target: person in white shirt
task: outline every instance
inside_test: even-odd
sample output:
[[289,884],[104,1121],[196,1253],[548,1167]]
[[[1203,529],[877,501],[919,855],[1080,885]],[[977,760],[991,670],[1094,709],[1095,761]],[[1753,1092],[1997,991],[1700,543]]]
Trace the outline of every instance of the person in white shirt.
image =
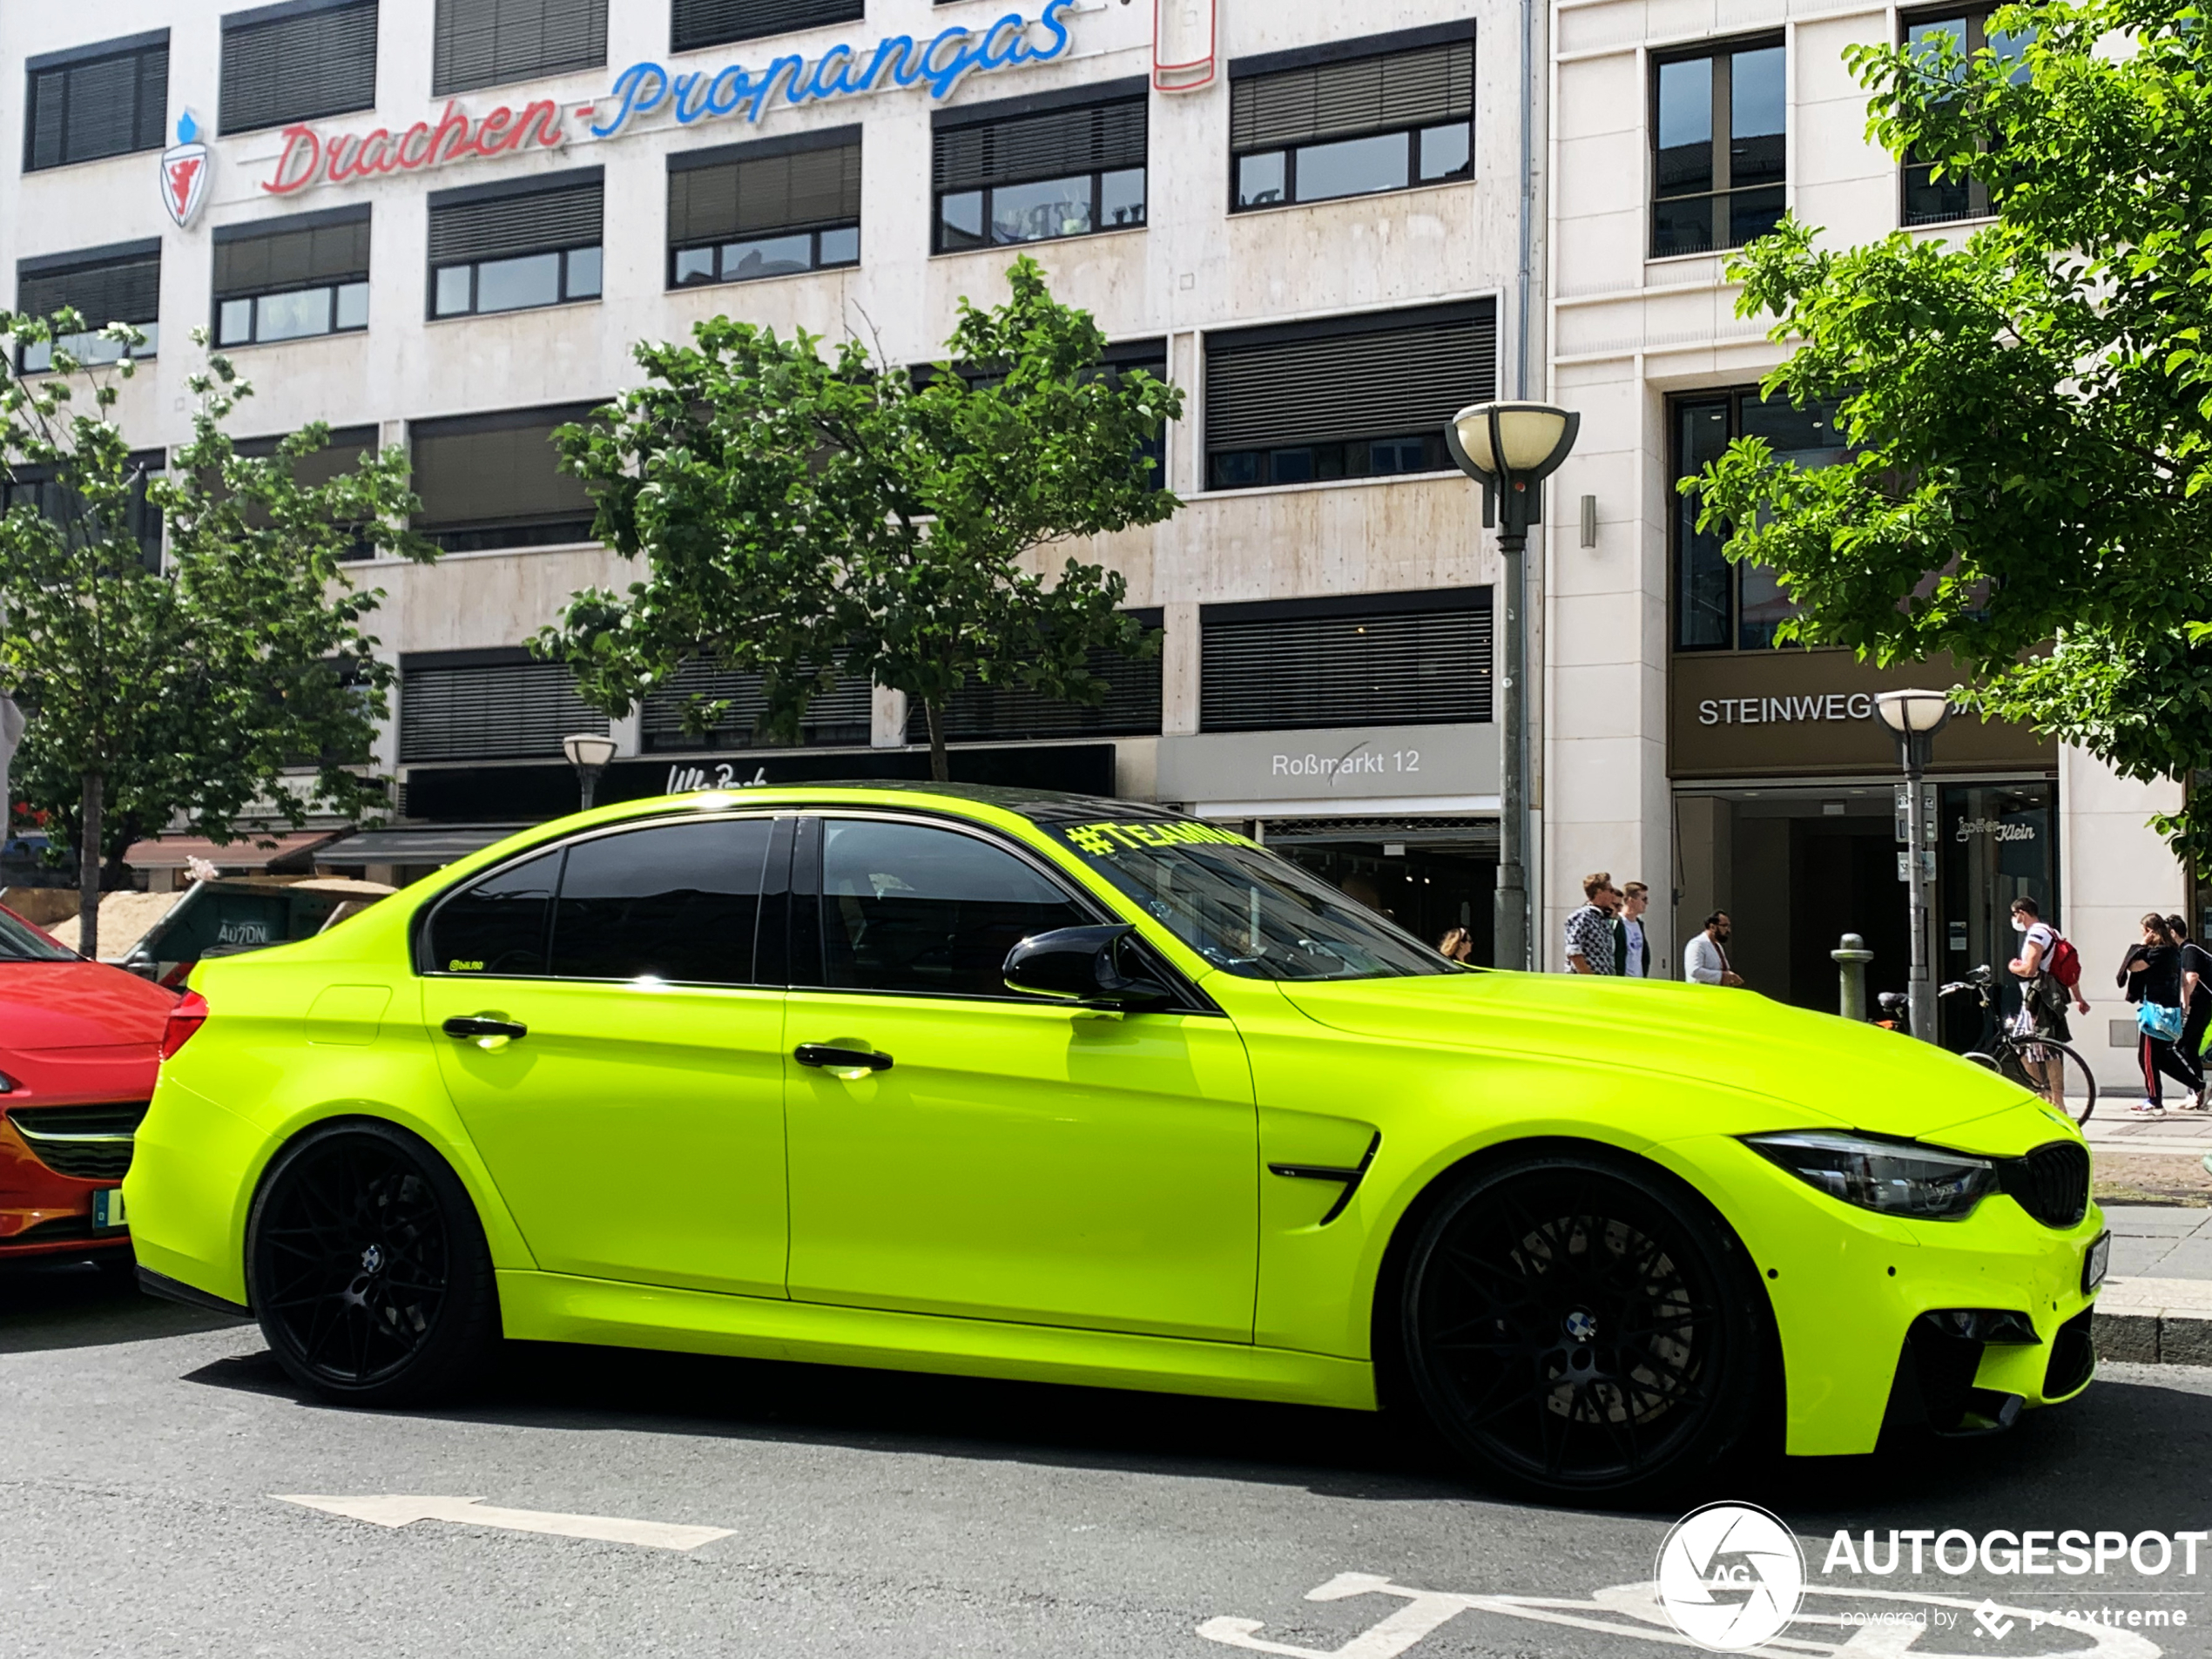
[[1629,881],[1622,887],[1622,908],[1614,925],[1616,972],[1623,977],[1652,977],[1649,946],[1640,918],[1649,907],[1649,887],[1640,881]]
[[1690,939],[1684,950],[1684,978],[1691,982],[1739,987],[1745,981],[1730,968],[1724,947],[1732,929],[1728,914],[1716,911],[1707,919],[1703,931]]

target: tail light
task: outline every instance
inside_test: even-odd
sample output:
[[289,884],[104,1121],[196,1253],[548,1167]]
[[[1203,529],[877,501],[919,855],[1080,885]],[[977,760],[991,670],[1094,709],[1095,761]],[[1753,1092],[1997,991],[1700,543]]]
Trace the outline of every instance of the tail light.
[[208,1017],[209,1007],[205,998],[199,992],[187,990],[168,1014],[159,1050],[163,1061],[173,1056],[200,1028]]

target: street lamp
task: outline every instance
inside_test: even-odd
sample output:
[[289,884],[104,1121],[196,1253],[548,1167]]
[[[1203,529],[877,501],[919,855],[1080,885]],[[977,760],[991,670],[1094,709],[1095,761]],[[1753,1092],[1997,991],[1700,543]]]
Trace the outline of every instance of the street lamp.
[[1875,713],[1898,744],[1900,764],[1906,774],[1905,811],[1909,893],[1910,964],[1907,989],[1912,1033],[1932,1042],[1936,1040],[1937,1006],[1931,971],[1928,931],[1928,888],[1933,854],[1921,780],[1930,761],[1933,738],[1951,719],[1952,707],[1948,693],[1918,688],[1881,692],[1875,697]]
[[578,776],[582,811],[591,808],[597,779],[616,753],[617,745],[612,736],[592,733],[572,734],[563,738],[563,752]]
[[1580,414],[1530,402],[1493,402],[1464,408],[1445,428],[1447,445],[1458,466],[1483,487],[1483,526],[1497,529],[1504,568],[1506,653],[1497,714],[1502,728],[1501,848],[1494,904],[1494,958],[1499,967],[1533,968],[1526,875],[1528,759],[1526,691],[1525,554],[1527,527],[1541,521],[1541,481],[1558,469],[1572,448],[1579,428]]

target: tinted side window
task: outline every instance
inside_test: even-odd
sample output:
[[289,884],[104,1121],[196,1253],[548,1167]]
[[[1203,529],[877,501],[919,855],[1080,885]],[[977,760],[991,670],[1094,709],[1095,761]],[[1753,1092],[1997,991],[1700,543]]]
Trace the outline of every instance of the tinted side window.
[[544,974],[546,934],[551,900],[559,878],[562,853],[556,849],[499,872],[442,903],[434,918],[429,955],[433,971],[502,976],[537,976]]
[[1090,921],[1048,880],[1015,855],[965,833],[921,826],[875,820],[828,819],[824,826],[822,906],[826,984],[837,988],[892,992],[1007,996],[1001,971],[1008,951],[1024,936]]
[[753,982],[754,937],[772,820],[761,819],[666,825],[574,843],[569,850],[553,930],[550,971],[559,977],[624,980],[645,976],[687,983],[742,984]]

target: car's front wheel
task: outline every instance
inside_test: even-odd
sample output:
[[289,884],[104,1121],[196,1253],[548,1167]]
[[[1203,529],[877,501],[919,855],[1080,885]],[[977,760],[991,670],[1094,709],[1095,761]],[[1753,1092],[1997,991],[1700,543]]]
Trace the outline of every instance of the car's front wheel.
[[249,1294],[270,1349],[293,1379],[333,1400],[360,1405],[407,1404],[449,1392],[466,1381],[484,1359],[499,1330],[496,1285],[483,1233],[466,1190],[442,1159],[417,1137],[387,1123],[355,1120],[304,1136],[278,1156],[256,1198],[248,1227]]
[[1676,1492],[1722,1459],[1758,1413],[1766,1363],[1756,1282],[1737,1241],[1687,1193],[1600,1157],[1537,1155],[1464,1175],[1429,1212],[1406,1260],[1399,1324],[1409,1379],[1437,1429],[1462,1453],[1521,1487],[1555,1498],[1634,1501]]

